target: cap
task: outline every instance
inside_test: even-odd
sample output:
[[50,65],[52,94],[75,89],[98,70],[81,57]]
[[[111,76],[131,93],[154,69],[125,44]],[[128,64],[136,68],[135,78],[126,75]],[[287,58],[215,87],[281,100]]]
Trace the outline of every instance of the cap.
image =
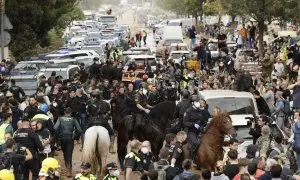
[[106,165],[107,170],[116,169],[118,168],[117,164],[112,162]]
[[91,164],[87,162],[88,163],[82,163],[80,167],[83,169],[90,169],[91,168]]

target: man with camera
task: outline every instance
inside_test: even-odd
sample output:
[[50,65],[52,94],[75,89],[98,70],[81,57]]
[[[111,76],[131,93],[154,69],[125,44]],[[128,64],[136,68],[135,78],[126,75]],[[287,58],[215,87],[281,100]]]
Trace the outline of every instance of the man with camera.
[[4,169],[8,169],[12,171],[13,171],[14,175],[16,179],[21,180],[26,179],[23,175],[23,169],[22,167],[25,162],[26,161],[30,160],[33,158],[32,154],[28,148],[24,147],[16,148],[16,144],[14,140],[15,139],[8,139],[5,143],[6,147],[6,151],[5,152],[0,154],[0,163],[2,167],[0,168]]
[[256,144],[257,139],[261,136],[261,128],[266,125],[268,126],[269,124],[268,117],[266,116],[258,116],[260,117],[249,118],[251,122],[251,126],[249,134],[253,136],[253,144]]

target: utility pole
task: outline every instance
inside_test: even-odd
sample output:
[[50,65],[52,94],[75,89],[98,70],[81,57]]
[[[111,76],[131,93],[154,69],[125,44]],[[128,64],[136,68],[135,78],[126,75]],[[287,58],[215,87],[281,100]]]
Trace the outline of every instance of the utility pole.
[[5,59],[4,58],[4,48],[5,46],[4,42],[5,38],[4,31],[5,24],[4,20],[5,10],[5,0],[1,0],[1,60]]

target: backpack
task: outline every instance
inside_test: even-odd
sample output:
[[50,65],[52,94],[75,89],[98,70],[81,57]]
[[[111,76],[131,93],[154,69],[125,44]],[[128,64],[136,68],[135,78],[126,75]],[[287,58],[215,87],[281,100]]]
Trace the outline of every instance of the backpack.
[[168,165],[158,165],[156,161],[153,165],[154,165],[154,169],[157,170],[158,174],[158,176],[157,180],[166,180],[167,177],[166,172],[165,170],[170,166]]
[[283,100],[284,108],[282,110],[286,117],[288,117],[290,114],[290,105],[289,101],[285,100]]
[[12,165],[11,157],[11,153],[1,153],[0,156],[0,170],[5,169],[11,170],[10,169]]

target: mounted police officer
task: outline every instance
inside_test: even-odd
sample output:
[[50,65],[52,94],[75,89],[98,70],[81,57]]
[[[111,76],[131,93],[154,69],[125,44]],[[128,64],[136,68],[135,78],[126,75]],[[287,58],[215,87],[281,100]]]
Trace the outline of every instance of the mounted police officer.
[[184,128],[183,125],[183,119],[184,113],[185,113],[187,109],[191,107],[191,103],[189,99],[189,94],[188,90],[184,89],[183,89],[181,93],[182,97],[182,99],[177,105],[175,111],[174,117],[176,121],[176,125],[175,127],[171,129],[172,133],[176,133]]
[[188,143],[190,147],[190,151],[189,153],[190,159],[193,159],[193,155],[195,150],[200,143],[198,140],[200,140],[200,137],[198,137],[204,130],[204,129],[207,124],[208,120],[210,117],[210,115],[205,107],[206,104],[200,103],[200,101],[199,97],[195,96],[191,98],[193,99],[192,107],[189,108],[184,115],[183,119],[184,127],[188,129],[188,138],[187,136]]
[[150,110],[147,108],[151,108],[153,107],[149,105],[147,101],[147,97],[146,95],[147,91],[145,87],[144,89],[143,86],[140,86],[136,95],[135,99],[137,110],[136,114],[135,115],[135,125],[134,132],[136,136],[138,136],[140,131],[143,124],[143,118],[145,115],[150,113]]
[[96,89],[93,93],[92,92],[91,99],[87,104],[87,109],[89,116],[87,125],[85,129],[88,129],[89,127],[96,126],[101,126],[107,129],[110,137],[111,137],[111,144],[110,149],[111,149],[114,142],[114,132],[108,122],[108,114],[110,110],[110,106],[109,103],[100,99],[100,92],[97,90]]

